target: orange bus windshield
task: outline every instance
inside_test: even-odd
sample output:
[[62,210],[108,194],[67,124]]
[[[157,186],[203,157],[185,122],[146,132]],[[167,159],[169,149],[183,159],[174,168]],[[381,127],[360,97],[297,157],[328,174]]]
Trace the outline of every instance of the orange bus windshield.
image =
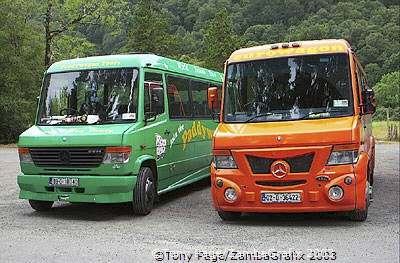
[[287,121],[303,119],[310,119],[340,117],[353,115],[354,111],[349,66],[348,54],[336,53],[338,54],[310,55],[259,60],[230,64],[227,69],[227,75],[223,115],[224,122],[256,122]]

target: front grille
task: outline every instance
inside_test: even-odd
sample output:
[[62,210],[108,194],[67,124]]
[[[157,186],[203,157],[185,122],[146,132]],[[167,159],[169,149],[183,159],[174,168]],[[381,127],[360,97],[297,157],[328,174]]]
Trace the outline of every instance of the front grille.
[[48,148],[30,148],[30,152],[35,165],[41,167],[97,167],[101,164],[104,157],[104,147],[76,147],[60,148],[50,147]]
[[[283,159],[278,160],[283,160],[290,164],[290,171],[293,173],[299,173],[308,172],[311,166],[314,156],[314,152],[309,154],[304,155]],[[247,158],[252,170],[253,174],[271,174],[270,168],[271,164],[278,159],[267,158],[252,156],[248,155]]]
[[264,186],[291,186],[303,184],[306,184],[307,181],[305,180],[295,180],[293,181],[256,181],[256,184]]

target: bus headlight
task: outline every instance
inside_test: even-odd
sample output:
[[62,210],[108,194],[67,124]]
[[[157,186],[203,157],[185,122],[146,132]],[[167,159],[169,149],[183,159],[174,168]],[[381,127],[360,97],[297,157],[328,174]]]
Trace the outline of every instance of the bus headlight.
[[354,145],[353,144],[349,145],[340,145],[334,146],[330,155],[327,165],[332,165],[351,164],[356,163],[358,159],[359,154],[358,145]]
[[214,161],[216,170],[217,169],[237,169],[237,166],[235,161],[231,155],[227,156],[214,156]]
[[334,185],[336,186],[332,186],[329,190],[328,194],[331,199],[337,201],[335,200],[340,200],[343,196],[344,195],[344,191],[340,186]]
[[229,201],[235,201],[237,199],[238,195],[237,191],[230,187],[226,188],[226,189],[224,193],[225,198]]
[[21,163],[33,163],[33,161],[30,153],[29,148],[18,148],[19,158]]
[[123,164],[129,162],[130,157],[131,153],[131,147],[106,147],[104,156],[103,161],[104,164]]

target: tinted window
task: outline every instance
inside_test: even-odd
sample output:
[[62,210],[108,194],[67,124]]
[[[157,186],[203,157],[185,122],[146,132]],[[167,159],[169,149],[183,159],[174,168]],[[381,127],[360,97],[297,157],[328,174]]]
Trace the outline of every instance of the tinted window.
[[200,82],[196,81],[192,81],[191,83],[192,95],[193,105],[194,117],[198,117],[210,119],[210,111],[208,107],[208,100],[207,95],[209,84],[207,83]]
[[144,91],[145,91],[144,98],[144,108],[145,114],[151,114],[156,115],[160,114],[164,112],[164,91],[163,86],[162,75],[157,73],[153,73],[145,72]]
[[234,122],[285,121],[312,118],[326,118],[352,115],[353,109],[352,90],[349,75],[348,55],[343,54],[329,54],[314,56],[302,56],[254,61],[229,65],[227,72],[227,85],[225,89],[225,98],[224,115],[225,121]]
[[97,124],[114,123],[131,122],[136,120],[137,93],[138,73],[138,69],[105,69],[103,70],[90,70],[48,74],[45,79],[39,114],[39,124],[52,125],[66,125]]
[[189,80],[187,79],[177,77],[167,76],[168,91],[168,95],[169,109],[170,118],[174,119],[185,118],[192,118],[192,109],[190,101],[189,88]]

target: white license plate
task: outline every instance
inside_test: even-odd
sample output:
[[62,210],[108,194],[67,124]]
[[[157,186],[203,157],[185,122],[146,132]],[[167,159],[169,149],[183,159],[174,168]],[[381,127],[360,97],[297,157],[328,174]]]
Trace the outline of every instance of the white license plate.
[[302,197],[300,192],[264,192],[262,193],[261,194],[261,202],[264,203],[299,203],[303,200],[301,200]]
[[50,177],[50,179],[49,184],[53,186],[61,186],[78,187],[79,185],[79,178],[61,177]]

